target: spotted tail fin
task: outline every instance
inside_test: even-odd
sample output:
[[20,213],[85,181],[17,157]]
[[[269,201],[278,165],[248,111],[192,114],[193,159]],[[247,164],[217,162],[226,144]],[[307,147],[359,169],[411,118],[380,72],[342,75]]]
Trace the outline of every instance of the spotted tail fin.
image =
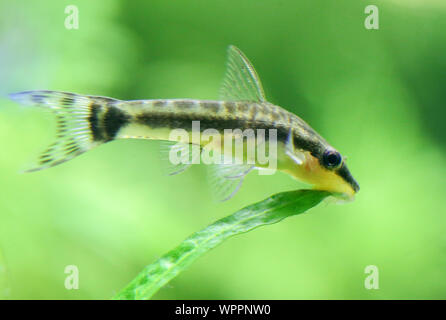
[[57,120],[57,130],[56,141],[49,146],[30,167],[24,172],[29,172],[36,171],[52,167],[72,159],[81,154],[109,140],[102,134],[103,130],[100,125],[100,115],[105,113],[109,104],[118,101],[113,99],[103,97],[85,96],[71,93],[51,91],[27,91],[11,94],[11,99],[23,105],[47,108],[55,113]]

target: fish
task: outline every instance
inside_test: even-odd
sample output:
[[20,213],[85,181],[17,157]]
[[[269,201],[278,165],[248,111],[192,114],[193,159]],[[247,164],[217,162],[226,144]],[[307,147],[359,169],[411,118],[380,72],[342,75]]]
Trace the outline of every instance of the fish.
[[[46,90],[26,91],[11,94],[9,98],[23,105],[47,108],[55,114],[57,126],[56,140],[34,162],[28,172],[37,171],[55,166],[70,160],[100,145],[120,139],[145,139],[166,141],[175,144],[170,146],[170,150],[176,152],[189,151],[186,155],[191,160],[191,153],[199,157],[204,150],[213,150],[219,159],[228,157],[226,150],[222,151],[222,141],[211,143],[210,136],[204,133],[211,131],[241,142],[245,148],[248,144],[248,138],[244,139],[243,132],[251,129],[255,138],[260,137],[259,132],[267,132],[265,139],[275,137],[276,147],[267,147],[269,153],[276,152],[273,156],[277,169],[300,181],[312,185],[313,189],[328,191],[339,199],[353,200],[360,187],[347,167],[345,158],[308,124],[298,116],[277,105],[267,101],[260,79],[252,64],[241,50],[231,44],[228,50],[227,68],[221,88],[219,100],[173,99],[121,100],[107,97]],[[233,197],[240,188],[246,175],[253,170],[269,169],[256,155],[249,157],[242,153],[241,161],[228,163],[216,163],[213,176],[222,199],[227,200]],[[189,167],[192,161],[180,161],[172,175],[181,172]],[[199,124],[199,132],[205,136],[192,141],[194,122]],[[243,134],[226,134],[227,129],[239,129]],[[188,135],[172,135],[172,130],[182,130]],[[196,147],[196,153],[190,151],[191,147]],[[261,148],[257,140],[256,148]]]

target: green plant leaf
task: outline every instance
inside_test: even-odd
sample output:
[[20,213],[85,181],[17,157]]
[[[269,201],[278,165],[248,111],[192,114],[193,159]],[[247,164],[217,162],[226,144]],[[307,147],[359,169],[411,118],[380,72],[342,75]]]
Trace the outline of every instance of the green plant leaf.
[[192,264],[195,260],[227,239],[233,236],[250,231],[258,227],[279,222],[287,217],[302,213],[315,206],[330,194],[329,192],[313,190],[297,190],[276,194],[262,201],[248,206],[231,215],[217,221],[204,229],[193,234],[185,240],[178,246],[144,269],[129,285],[116,295],[113,299],[149,299],[162,287],[181,272]]

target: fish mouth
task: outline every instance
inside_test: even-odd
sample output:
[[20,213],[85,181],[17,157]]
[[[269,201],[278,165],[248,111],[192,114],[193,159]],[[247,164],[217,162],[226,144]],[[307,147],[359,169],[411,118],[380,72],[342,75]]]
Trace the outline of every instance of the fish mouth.
[[360,187],[358,183],[353,177],[350,172],[345,163],[343,163],[341,167],[336,171],[337,175],[339,175],[343,180],[349,184],[356,194],[360,189]]

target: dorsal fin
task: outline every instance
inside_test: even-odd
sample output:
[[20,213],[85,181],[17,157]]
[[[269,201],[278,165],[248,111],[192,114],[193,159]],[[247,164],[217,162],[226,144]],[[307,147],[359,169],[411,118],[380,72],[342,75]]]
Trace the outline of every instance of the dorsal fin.
[[235,46],[231,45],[228,49],[227,69],[220,92],[221,99],[228,101],[242,101],[265,102],[266,100],[261,82],[254,68],[246,56]]

